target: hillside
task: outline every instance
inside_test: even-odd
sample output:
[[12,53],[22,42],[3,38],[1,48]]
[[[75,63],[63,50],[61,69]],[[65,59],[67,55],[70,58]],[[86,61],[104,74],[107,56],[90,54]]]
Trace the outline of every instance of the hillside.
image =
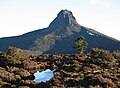
[[[96,48],[92,49],[90,54],[83,54],[82,55],[78,54],[47,54],[36,56],[37,57],[30,56],[26,54],[20,49],[14,47],[10,47],[7,52],[0,52],[0,88],[66,88],[70,87],[83,88],[120,88],[120,51],[116,51],[112,52]],[[54,77],[49,80],[47,82],[43,82],[37,83],[39,82],[34,82],[35,76],[34,78],[34,73],[38,71],[40,71],[41,72],[47,70],[45,69],[49,69],[54,70]]]
[[81,24],[77,23],[76,18],[74,17],[72,12],[67,10],[61,10],[58,14],[57,16],[50,24],[47,28],[37,30],[18,36],[4,38],[0,38],[0,50],[6,51],[9,46],[14,46],[22,49],[26,51],[24,52],[32,53],[34,53],[30,51],[34,51],[35,56],[36,55],[45,54],[52,54],[56,53],[61,54],[70,54],[77,53],[73,48],[73,43],[75,39],[81,36],[84,36],[87,42],[88,42],[88,46],[87,51],[88,53],[91,49],[92,48],[96,48],[96,47],[112,51],[115,50],[120,50],[120,41],[117,40],[105,35],[94,30],[80,25]]

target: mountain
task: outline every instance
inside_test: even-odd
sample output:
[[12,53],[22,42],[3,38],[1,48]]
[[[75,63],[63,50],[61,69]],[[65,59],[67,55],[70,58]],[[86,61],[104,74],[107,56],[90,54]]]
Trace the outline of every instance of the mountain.
[[6,51],[5,50],[10,46],[14,46],[22,49],[26,51],[27,53],[29,50],[29,54],[32,51],[34,51],[35,54],[50,54],[57,53],[66,54],[77,53],[73,48],[73,43],[75,39],[81,36],[83,36],[86,38],[86,42],[87,40],[89,47],[88,45],[87,51],[90,51],[91,48],[97,48],[95,47],[106,49],[111,51],[114,50],[120,50],[120,41],[117,40],[107,36],[92,29],[84,27],[77,23],[76,19],[73,15],[71,11],[65,10],[61,10],[58,14],[57,16],[50,24],[47,28],[41,29],[26,33],[22,35],[18,36],[4,38],[0,38],[0,50]]

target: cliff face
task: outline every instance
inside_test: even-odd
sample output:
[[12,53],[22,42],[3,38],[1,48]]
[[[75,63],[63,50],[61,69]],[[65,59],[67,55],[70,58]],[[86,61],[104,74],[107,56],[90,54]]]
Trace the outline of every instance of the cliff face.
[[48,27],[44,29],[40,29],[32,32],[27,33],[23,35],[19,36],[5,38],[1,38],[0,41],[0,46],[1,44],[0,50],[5,50],[10,46],[14,46],[20,48],[24,50],[35,51],[36,54],[49,53],[49,54],[56,53],[68,54],[73,53],[77,53],[73,48],[73,44],[74,40],[80,36],[84,36],[89,45],[87,51],[90,51],[90,49],[96,47],[111,50],[120,50],[120,41],[118,41],[100,33],[92,29],[87,28],[80,25],[77,22],[71,11],[65,10],[61,10],[58,14],[56,18],[52,21]]

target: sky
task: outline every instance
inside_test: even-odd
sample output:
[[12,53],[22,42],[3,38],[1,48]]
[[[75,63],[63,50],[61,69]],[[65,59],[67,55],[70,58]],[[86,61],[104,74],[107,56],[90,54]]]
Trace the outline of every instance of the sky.
[[77,22],[81,25],[86,27],[91,28],[97,31],[112,37],[117,39],[120,40],[120,0],[0,0],[0,37],[4,37],[20,35],[25,33],[28,32],[48,27],[49,25],[57,15],[62,9],[67,9],[73,12],[73,14],[76,18]]

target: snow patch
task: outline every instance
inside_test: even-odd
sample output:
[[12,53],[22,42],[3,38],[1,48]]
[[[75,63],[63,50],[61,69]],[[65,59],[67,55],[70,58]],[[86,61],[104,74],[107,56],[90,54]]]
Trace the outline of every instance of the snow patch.
[[97,36],[97,37],[99,36],[95,34],[88,31],[87,32],[88,34],[92,36]]
[[88,34],[94,36],[95,36],[95,34],[89,32]]

